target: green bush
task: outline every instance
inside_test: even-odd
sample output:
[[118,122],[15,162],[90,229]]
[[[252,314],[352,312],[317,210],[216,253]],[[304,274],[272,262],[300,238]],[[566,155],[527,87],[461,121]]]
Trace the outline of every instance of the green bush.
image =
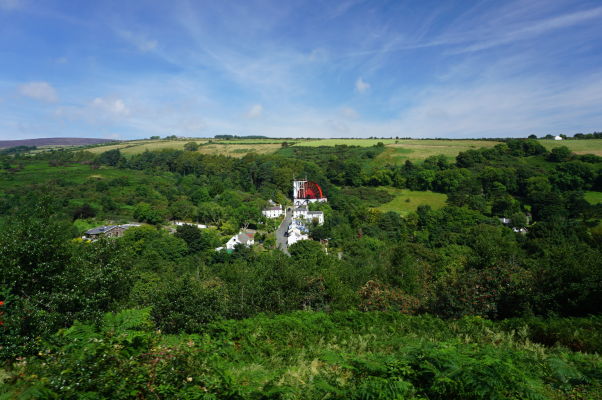
[[224,320],[204,324],[204,335],[166,335],[152,329],[150,308],[104,315],[98,326],[78,323],[59,332],[38,355],[13,364],[4,385],[0,389],[0,398],[47,399],[105,398],[118,399],[140,398],[229,399],[490,399],[597,399],[602,387],[602,359],[599,355],[578,353],[560,347],[549,349],[530,342],[524,333],[512,332],[510,324],[503,325],[472,317],[448,323],[432,316],[409,316],[396,313],[339,312],[331,314],[308,312],[298,312],[271,317],[264,315],[241,321]]

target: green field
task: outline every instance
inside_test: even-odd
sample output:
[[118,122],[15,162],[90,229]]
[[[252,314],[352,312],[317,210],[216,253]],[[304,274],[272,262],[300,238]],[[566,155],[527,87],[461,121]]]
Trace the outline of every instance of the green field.
[[587,191],[584,196],[585,200],[591,204],[593,205],[602,203],[602,192],[592,191]]
[[385,144],[385,150],[376,159],[376,164],[384,165],[387,164],[399,164],[403,163],[407,160],[416,161],[421,161],[431,156],[444,155],[451,160],[456,157],[458,153],[471,149],[476,149],[484,147],[492,147],[500,143],[496,141],[476,140],[458,140],[438,139],[436,140],[424,139],[324,139],[322,140],[314,140],[298,143],[294,146],[304,146],[311,147],[343,145],[367,147],[373,146],[379,143]]
[[86,150],[98,154],[103,152],[116,149],[120,149],[123,154],[128,155],[140,154],[146,151],[151,151],[165,149],[183,150],[185,144],[191,142],[195,142],[198,144],[206,143],[208,140],[200,139],[192,139],[188,140],[146,140],[130,141],[112,145],[94,147]]
[[460,152],[472,149],[477,149],[485,147],[492,147],[500,143],[495,141],[471,140],[398,140],[399,143],[387,144],[384,152],[377,157],[377,162],[381,164],[399,164],[405,162],[406,160],[417,161],[423,160],[431,156],[443,155],[450,159],[455,158]]
[[194,142],[200,145],[198,152],[205,154],[219,154],[234,157],[242,157],[247,154],[251,153],[258,154],[267,154],[272,153],[281,148],[281,143],[285,141],[276,139],[224,140],[214,140],[202,139],[186,139],[182,140],[146,140],[130,141],[114,145],[102,146],[94,147],[86,150],[93,153],[98,154],[111,150],[118,149],[126,156],[134,155],[142,153],[146,151],[152,151],[165,149],[178,150],[183,150],[185,145],[190,142]]
[[147,176],[141,171],[129,170],[106,167],[101,167],[98,169],[92,169],[89,165],[75,164],[69,164],[55,167],[49,166],[48,162],[44,161],[34,161],[25,163],[23,170],[17,172],[0,174],[0,179],[1,189],[6,189],[33,184],[39,184],[54,180],[63,180],[77,184],[81,184],[90,179],[110,179],[124,176],[133,179],[132,184]]
[[416,210],[419,205],[428,205],[435,209],[443,207],[447,199],[447,195],[428,191],[413,191],[405,189],[385,188],[388,192],[396,196],[393,200],[378,207],[376,209],[384,212],[393,211],[400,213],[401,215],[405,215]]
[[[355,146],[368,147],[373,146],[380,142],[387,144],[393,144],[397,141],[394,139],[351,139],[342,138],[338,139],[321,139],[305,141],[295,144],[298,146],[306,146],[310,147],[329,146],[342,145]],[[404,140],[398,140],[399,143],[404,142]]]
[[[343,145],[369,147],[381,142],[385,144],[385,149],[375,160],[376,165],[401,164],[407,160],[416,161],[421,161],[431,156],[444,155],[450,160],[456,157],[458,153],[471,149],[478,149],[484,147],[492,147],[501,142],[484,140],[418,139],[313,139],[235,139],[228,140],[206,139],[153,140],[137,140],[103,146],[96,146],[86,150],[97,154],[119,148],[124,155],[133,155],[148,151],[167,149],[182,150],[185,144],[192,141],[202,145],[198,151],[205,154],[221,154],[236,157],[241,157],[249,153],[262,154],[270,154],[278,150],[284,141],[295,142],[294,146],[314,147]],[[538,141],[549,150],[556,147],[566,146],[577,154],[594,154],[602,156],[602,138],[592,140],[565,140],[561,141],[547,140]]]
[[566,146],[572,151],[577,154],[594,154],[602,157],[602,139],[591,139],[587,140],[564,140],[560,141],[550,140],[538,140],[546,149],[550,150],[557,147]]
[[250,143],[240,144],[219,142],[209,144],[199,147],[198,152],[205,154],[218,154],[237,158],[242,157],[248,154],[270,154],[275,152],[281,148],[281,144],[277,143],[249,144]]

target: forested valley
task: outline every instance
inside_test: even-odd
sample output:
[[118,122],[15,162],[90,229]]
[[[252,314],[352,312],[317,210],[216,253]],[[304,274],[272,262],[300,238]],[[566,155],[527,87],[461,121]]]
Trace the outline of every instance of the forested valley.
[[[283,147],[275,153],[236,158],[184,150],[161,150],[126,156],[116,149],[96,154],[84,150],[16,151],[0,156],[0,398],[47,399],[173,399],[589,399],[602,398],[602,204],[586,199],[602,191],[602,157],[575,154],[563,146],[548,151],[535,139],[507,139],[493,147],[463,151],[455,159],[439,156],[399,164],[379,162],[384,146]],[[279,221],[266,219],[261,212],[269,200],[289,205],[292,180],[301,177],[320,183],[329,200],[309,207],[324,212],[326,222],[310,226],[310,238],[290,246],[290,256],[277,249],[274,233]],[[441,208],[418,204],[412,213],[383,212],[377,208],[393,199],[391,188],[445,194],[447,201]],[[83,240],[83,232],[100,224],[140,222],[121,237]],[[255,246],[238,246],[233,252],[215,251],[242,228],[256,229]],[[169,224],[175,220],[208,225],[207,229]]]

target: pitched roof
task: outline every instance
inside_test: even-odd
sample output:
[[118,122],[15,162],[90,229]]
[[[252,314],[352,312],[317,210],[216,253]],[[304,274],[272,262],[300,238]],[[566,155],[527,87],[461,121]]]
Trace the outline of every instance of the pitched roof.
[[236,236],[238,237],[238,241],[242,243],[242,244],[246,244],[254,240],[254,232],[241,232]]
[[94,235],[103,234],[108,232],[118,227],[126,229],[133,227],[137,227],[141,226],[141,224],[133,223],[129,223],[131,224],[115,225],[110,225],[97,227],[86,231],[85,234],[90,235]]
[[91,229],[85,232],[85,233],[89,235],[93,235],[105,233],[117,227],[117,225],[109,225],[107,226],[102,226],[94,228]]

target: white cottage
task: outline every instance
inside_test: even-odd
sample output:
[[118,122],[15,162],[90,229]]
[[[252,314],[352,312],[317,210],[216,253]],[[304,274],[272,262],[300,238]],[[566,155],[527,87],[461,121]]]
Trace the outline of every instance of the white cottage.
[[308,222],[313,222],[315,219],[320,226],[324,223],[324,213],[321,211],[310,211],[305,207],[298,207],[293,210],[293,218],[298,219],[303,219]]
[[254,243],[254,238],[255,232],[248,230],[246,231],[241,231],[236,235],[229,239],[225,246],[220,247],[216,248],[216,252],[224,249],[229,250],[234,250],[237,245],[243,245],[250,248]]
[[296,227],[288,231],[287,245],[290,246],[302,240],[308,240],[309,236],[305,233]]
[[269,207],[262,210],[262,215],[266,217],[267,218],[277,218],[283,215],[284,215],[284,211],[282,207],[280,206],[271,206],[273,207]]

